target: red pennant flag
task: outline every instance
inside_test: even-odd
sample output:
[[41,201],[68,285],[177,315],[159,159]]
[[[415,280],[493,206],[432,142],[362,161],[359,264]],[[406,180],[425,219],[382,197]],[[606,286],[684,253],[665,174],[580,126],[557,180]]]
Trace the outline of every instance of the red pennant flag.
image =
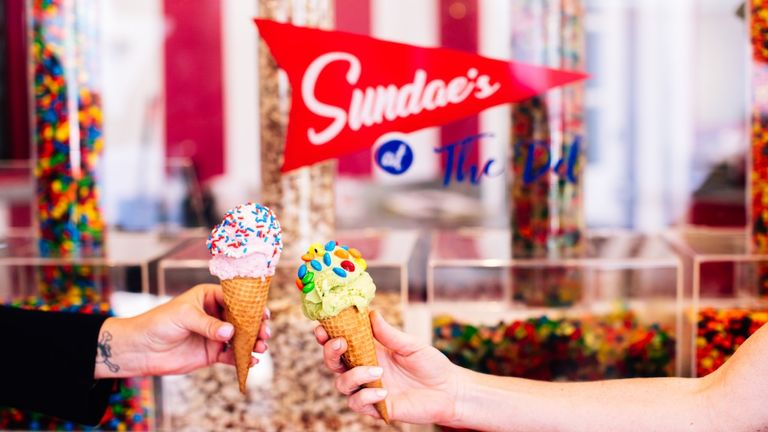
[[255,19],[261,35],[269,47],[278,64],[285,70],[293,90],[283,172],[371,147],[379,137],[388,132],[408,133],[428,127],[441,125],[500,104],[518,102],[551,89],[586,78],[585,74],[487,58],[466,52],[439,48],[424,48],[341,32],[304,28],[269,20]]

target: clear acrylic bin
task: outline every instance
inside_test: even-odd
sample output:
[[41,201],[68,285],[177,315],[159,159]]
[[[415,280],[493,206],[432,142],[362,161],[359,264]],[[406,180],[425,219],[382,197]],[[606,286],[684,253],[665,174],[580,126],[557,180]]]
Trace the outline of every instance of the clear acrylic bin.
[[751,254],[749,233],[743,229],[687,228],[665,234],[667,239],[683,258],[685,286],[689,288],[685,294],[684,315],[686,333],[690,335],[686,341],[686,349],[692,353],[685,367],[686,372],[694,376],[706,375],[724,363],[747,337],[768,321],[768,298],[760,294],[760,287],[765,286],[768,267],[768,255]]
[[489,373],[553,380],[584,380],[638,376],[680,375],[682,371],[680,349],[682,281],[680,260],[660,237],[624,232],[588,232],[584,257],[564,259],[519,259],[511,255],[509,230],[467,229],[454,231],[438,231],[433,234],[428,267],[428,299],[426,304],[410,303],[406,316],[406,329],[417,334],[440,349],[459,365]]

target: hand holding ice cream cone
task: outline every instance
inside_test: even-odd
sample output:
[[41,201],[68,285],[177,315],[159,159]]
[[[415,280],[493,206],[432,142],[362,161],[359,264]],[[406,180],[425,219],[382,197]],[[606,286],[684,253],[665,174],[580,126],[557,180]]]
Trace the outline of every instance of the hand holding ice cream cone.
[[253,347],[258,334],[269,290],[269,286],[282,251],[281,228],[277,218],[268,208],[258,204],[247,203],[227,212],[222,222],[213,229],[207,245],[212,257],[209,266],[210,272],[220,279],[224,294],[225,312],[226,320],[234,325],[235,331],[232,344],[235,354],[237,374],[241,392],[245,395],[245,385],[251,361]]
[[[302,310],[308,318],[319,321],[331,338],[343,337],[349,347],[342,357],[345,364],[351,368],[357,366],[377,366],[378,364],[368,311],[368,306],[375,294],[376,287],[366,270],[368,266],[358,250],[331,241],[323,245],[317,243],[313,244],[302,258],[303,262],[298,269],[296,282],[297,288],[302,292]],[[384,421],[389,422],[386,405],[383,400],[374,405]],[[381,379],[364,385],[370,388],[382,388]]]

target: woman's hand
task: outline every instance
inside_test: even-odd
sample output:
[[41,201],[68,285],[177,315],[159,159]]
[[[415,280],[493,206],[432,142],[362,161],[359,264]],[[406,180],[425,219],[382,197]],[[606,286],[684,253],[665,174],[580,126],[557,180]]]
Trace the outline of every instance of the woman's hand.
[[[349,408],[357,412],[380,418],[373,405],[385,398],[390,419],[414,423],[428,423],[451,424],[456,418],[456,404],[461,388],[458,370],[445,356],[433,347],[416,342],[413,338],[389,325],[378,312],[372,312],[370,316],[376,344],[379,367],[362,366],[347,370],[341,361],[341,356],[348,347],[343,337],[331,340],[321,325],[314,330],[317,341],[324,346],[324,362],[329,369],[340,374],[336,380],[336,388],[348,397]],[[361,386],[380,378],[385,389],[361,388]]]
[[[143,314],[132,318],[108,318],[101,327],[94,377],[101,378],[158,375],[183,374],[216,363],[234,364],[234,355],[231,349],[224,348],[235,332],[231,324],[223,321],[223,294],[220,285],[205,284],[194,287],[178,297]],[[264,314],[257,342],[254,347],[254,352],[263,353],[268,349],[266,341],[272,334],[268,322],[270,315],[268,308]],[[258,363],[254,357],[252,365]]]

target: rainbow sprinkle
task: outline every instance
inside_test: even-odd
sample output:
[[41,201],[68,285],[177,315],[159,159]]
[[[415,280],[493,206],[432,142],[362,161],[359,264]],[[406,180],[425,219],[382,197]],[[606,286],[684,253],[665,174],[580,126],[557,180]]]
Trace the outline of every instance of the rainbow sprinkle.
[[[214,227],[207,241],[207,246],[212,256],[223,255],[230,258],[240,258],[256,252],[263,252],[271,258],[278,256],[282,252],[281,227],[274,213],[268,208],[260,204],[246,203],[227,212],[220,224]],[[271,267],[272,261],[268,259],[267,265]]]

